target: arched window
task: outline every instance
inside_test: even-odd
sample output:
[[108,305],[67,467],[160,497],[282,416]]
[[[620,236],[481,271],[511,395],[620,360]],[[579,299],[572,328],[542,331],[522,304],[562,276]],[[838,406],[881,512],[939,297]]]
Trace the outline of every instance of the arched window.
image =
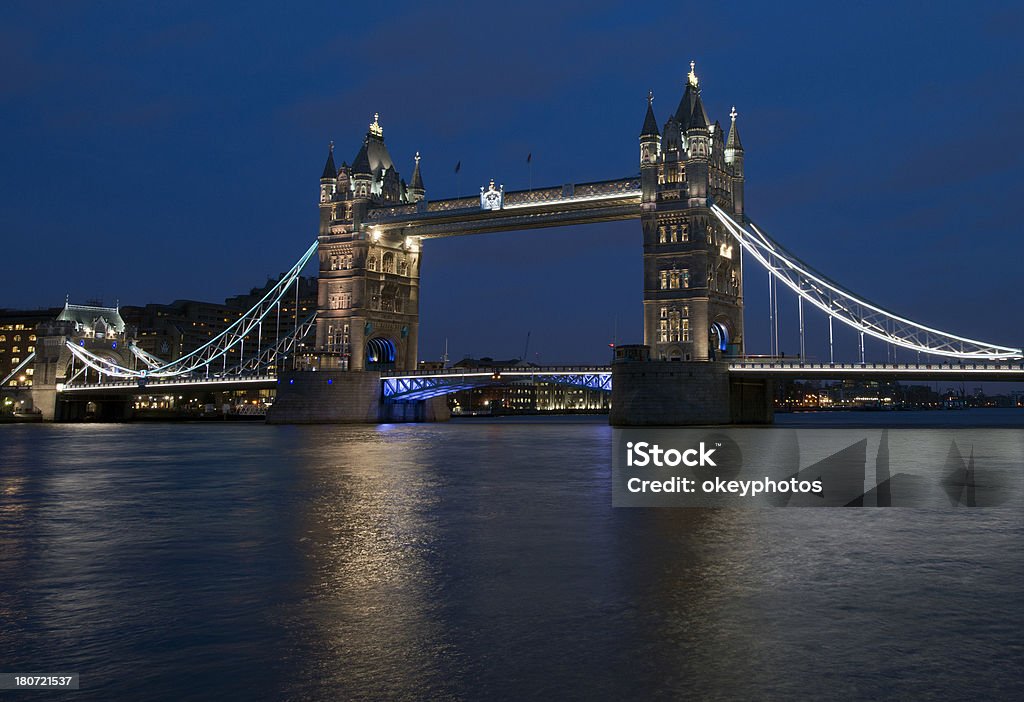
[[389,252],[384,254],[382,261],[382,271],[385,273],[395,273],[395,257],[393,253]]
[[367,260],[367,264],[366,266],[367,270],[372,271],[377,271],[377,260],[375,256],[370,256]]

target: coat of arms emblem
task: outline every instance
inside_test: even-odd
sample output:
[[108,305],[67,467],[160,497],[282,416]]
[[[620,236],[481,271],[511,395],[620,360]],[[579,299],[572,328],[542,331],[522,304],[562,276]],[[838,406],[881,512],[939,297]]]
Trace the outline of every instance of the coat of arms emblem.
[[488,210],[500,210],[503,206],[503,185],[496,188],[493,178],[491,180],[489,186],[486,190],[482,187],[480,189],[481,209]]

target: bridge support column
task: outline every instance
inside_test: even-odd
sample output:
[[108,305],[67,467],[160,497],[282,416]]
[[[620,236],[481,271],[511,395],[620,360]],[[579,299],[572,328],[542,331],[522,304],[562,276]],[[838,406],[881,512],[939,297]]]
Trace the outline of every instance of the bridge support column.
[[426,399],[400,402],[385,402],[382,406],[382,420],[388,422],[429,422],[448,421],[451,415],[446,396]]
[[33,407],[41,413],[42,420],[48,422],[56,421],[57,399],[58,394],[55,385],[33,385],[31,392],[31,399]]
[[381,376],[379,372],[363,371],[322,370],[318,371],[285,371],[279,375],[275,401],[267,412],[267,424],[295,424],[334,423],[375,424],[385,422],[426,422],[447,421],[450,417],[446,397],[404,402],[383,402],[382,397]]
[[699,361],[658,361],[618,358],[612,367],[612,396],[609,422],[612,426],[758,424],[773,422],[772,389],[770,381],[739,380],[730,378],[727,362]]
[[274,424],[354,423],[374,424],[380,422],[381,402],[381,390],[380,373],[369,371],[320,370],[316,371],[284,371],[279,374],[275,400],[267,414],[267,423]]

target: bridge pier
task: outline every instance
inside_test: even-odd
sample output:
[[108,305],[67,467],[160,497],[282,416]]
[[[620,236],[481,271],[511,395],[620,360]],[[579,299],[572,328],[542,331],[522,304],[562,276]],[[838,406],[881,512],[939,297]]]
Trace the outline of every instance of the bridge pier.
[[451,417],[444,397],[415,401],[390,403],[382,400],[381,373],[372,371],[320,370],[316,371],[284,371],[279,375],[275,401],[268,411],[266,423],[277,424],[351,423],[364,424],[375,424],[383,422],[424,422],[445,421]]
[[749,380],[730,377],[728,361],[653,361],[649,359],[649,348],[642,346],[618,348],[612,368],[612,396],[609,423],[614,426],[647,426],[749,424],[768,424],[773,422],[773,388],[770,380]]

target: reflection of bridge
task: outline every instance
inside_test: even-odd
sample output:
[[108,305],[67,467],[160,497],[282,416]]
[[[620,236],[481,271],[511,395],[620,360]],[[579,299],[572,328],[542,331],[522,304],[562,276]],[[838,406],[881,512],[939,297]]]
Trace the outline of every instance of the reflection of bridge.
[[[263,299],[204,346],[172,361],[140,352],[125,338],[120,349],[108,336],[83,334],[81,330],[54,330],[36,362],[34,394],[55,396],[142,393],[164,388],[278,387],[273,411],[278,421],[375,421],[375,406],[431,402],[441,395],[476,385],[533,380],[613,390],[613,422],[640,423],[770,421],[770,384],[773,379],[805,377],[838,379],[868,377],[1022,380],[1020,349],[947,333],[894,314],[839,285],[800,260],[751,221],[744,208],[744,151],[732,109],[728,131],[708,118],[692,63],[682,100],[660,127],[650,97],[639,139],[639,176],[580,184],[507,192],[493,181],[472,198],[428,200],[417,153],[410,183],[402,180],[384,142],[383,129],[376,115],[352,164],[336,165],[332,146],[320,180],[320,223],[318,240]],[[613,367],[418,371],[419,279],[423,244],[433,238],[639,218],[643,234],[643,347],[619,348]],[[779,356],[779,282],[798,299],[799,360],[746,360],[743,271],[751,260],[768,271],[769,354]],[[313,255],[319,258],[319,305],[315,314],[282,334],[279,304]],[[805,308],[825,314],[829,330],[829,364],[806,363]],[[865,346],[866,338],[916,354],[924,364],[871,364]],[[835,363],[834,321],[856,331],[858,365]]]

